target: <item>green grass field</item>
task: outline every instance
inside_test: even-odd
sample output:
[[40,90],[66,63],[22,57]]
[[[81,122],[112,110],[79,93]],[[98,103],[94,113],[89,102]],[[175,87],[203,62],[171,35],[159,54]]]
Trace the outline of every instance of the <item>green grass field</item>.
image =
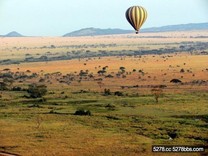
[[[17,153],[23,155],[115,155],[154,155],[151,152],[151,145],[207,145],[208,139],[207,131],[208,111],[208,94],[204,92],[199,93],[165,94],[159,99],[159,103],[156,104],[153,95],[146,95],[134,97],[122,96],[124,97],[115,97],[114,95],[104,96],[99,93],[74,93],[66,92],[67,98],[62,95],[58,99],[52,95],[46,95],[46,102],[39,102],[39,99],[26,99],[22,98],[24,93],[7,92],[9,93],[2,93],[13,98],[10,100],[3,99],[0,104],[0,123],[1,127],[0,132],[0,150]],[[92,114],[91,116],[75,116],[74,113],[79,108],[90,110]],[[170,139],[170,133],[176,133],[176,139]]]

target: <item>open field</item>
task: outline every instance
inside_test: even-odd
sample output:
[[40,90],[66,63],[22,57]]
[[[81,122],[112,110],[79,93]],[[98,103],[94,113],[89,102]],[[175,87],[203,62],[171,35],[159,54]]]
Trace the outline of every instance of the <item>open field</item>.
[[[178,153],[151,153],[152,145],[189,145],[208,146],[208,70],[207,39],[200,36],[208,36],[208,32],[181,32],[177,33],[143,34],[140,39],[133,35],[106,36],[98,37],[68,38],[1,38],[0,61],[7,59],[20,62],[1,62],[0,70],[0,150],[27,156],[40,156],[45,155],[50,156],[87,155],[119,155],[123,156],[136,155],[143,156],[150,155],[169,155],[173,156],[188,155],[198,156],[206,155],[207,151],[203,153],[190,153],[186,154]],[[29,86],[33,83],[47,87],[47,94],[34,98]],[[39,60],[24,59],[27,57],[54,56],[66,56],[67,52],[71,59]],[[140,50],[160,50],[164,51],[160,56],[156,53],[140,54]],[[101,51],[106,54],[89,57],[84,57],[86,53],[95,53]],[[89,113],[76,115],[77,110]],[[108,53],[118,53],[122,51],[121,55],[108,55]],[[171,49],[170,53],[163,53],[167,49]],[[77,53],[76,57],[71,57],[73,53]],[[79,57],[79,52],[84,54]],[[133,54],[127,55],[128,51]],[[176,52],[171,51],[175,48]]]
[[[175,52],[188,51],[190,52],[194,50],[193,48],[194,46],[196,52],[204,50],[203,47],[207,46],[208,31],[193,31],[189,32],[176,32],[154,33],[144,33],[139,35],[125,35],[86,37],[34,37],[12,38],[0,38],[0,44],[1,42],[0,51],[0,60],[6,60],[2,63],[7,63],[8,59],[16,62],[26,60],[35,61],[35,59],[40,58],[38,61],[45,61],[41,56],[47,56],[48,58],[61,59],[68,58],[66,59],[98,56],[98,55],[102,56],[117,55],[121,54],[130,55],[128,54],[134,55],[136,52],[137,56],[141,51],[154,50],[160,50],[155,52],[160,54],[160,51],[168,53],[173,51]],[[197,48],[198,44],[202,44],[200,48]],[[172,47],[172,51],[170,50]]]

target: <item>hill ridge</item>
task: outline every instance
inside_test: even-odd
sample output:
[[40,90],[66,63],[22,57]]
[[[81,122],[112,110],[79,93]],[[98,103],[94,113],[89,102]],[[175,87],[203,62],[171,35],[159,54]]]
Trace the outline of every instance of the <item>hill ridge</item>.
[[15,31],[11,31],[13,32],[9,32],[9,33],[5,35],[1,35],[1,37],[25,37],[23,35]]
[[[62,36],[65,37],[70,37],[87,36],[93,36],[106,35],[123,34],[134,33],[134,30],[127,30],[115,28],[102,29],[100,28],[89,27],[87,28],[83,28],[79,30],[73,31]],[[170,25],[158,27],[153,27],[141,29],[140,33],[141,32],[143,33],[154,32],[161,32],[178,31],[184,31],[201,30],[208,30],[208,23],[191,23],[187,24]]]

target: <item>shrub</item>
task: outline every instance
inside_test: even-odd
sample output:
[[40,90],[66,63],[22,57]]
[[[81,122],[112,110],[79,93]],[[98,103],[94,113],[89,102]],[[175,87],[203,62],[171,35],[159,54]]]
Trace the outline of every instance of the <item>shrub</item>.
[[177,130],[171,130],[173,131],[168,131],[167,133],[170,138],[171,136],[171,139],[174,139],[178,137],[178,135]]
[[117,91],[113,94],[116,96],[123,96],[123,93],[119,91]]
[[55,45],[51,45],[50,48],[56,48],[56,46]]
[[103,75],[107,72],[104,70],[99,70],[97,73],[100,75]]
[[48,100],[46,98],[42,98],[37,101],[39,102],[46,102]]
[[12,89],[12,91],[22,91],[22,88],[17,86],[14,86]]
[[111,93],[110,89],[104,89],[104,96],[112,95],[111,94]]
[[182,73],[186,72],[185,71],[183,68],[179,71]]
[[126,70],[125,69],[125,67],[120,67],[119,69],[122,71]]
[[82,109],[77,109],[79,110],[75,110],[77,111],[73,114],[76,115],[81,115],[82,116],[83,115],[88,116],[86,115],[91,116],[91,111]]
[[3,82],[0,82],[0,89],[1,91],[8,90],[10,89],[7,87],[9,87],[7,83]]
[[29,87],[27,91],[31,98],[40,98],[46,94],[47,92],[47,86],[43,85],[42,85],[33,84],[29,85]]
[[115,106],[111,104],[108,104],[104,107],[107,108],[109,110],[115,110],[116,106]]

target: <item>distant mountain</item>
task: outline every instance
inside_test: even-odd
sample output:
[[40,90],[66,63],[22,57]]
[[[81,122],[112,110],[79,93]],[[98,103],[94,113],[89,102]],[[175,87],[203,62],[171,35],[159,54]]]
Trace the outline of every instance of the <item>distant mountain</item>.
[[5,35],[2,35],[2,37],[25,37],[19,33],[15,31],[13,31]]
[[[146,33],[151,32],[161,32],[178,31],[184,31],[201,30],[208,30],[208,23],[197,23],[193,24],[189,24],[173,25],[159,27],[155,27],[143,29],[142,28],[140,32]],[[106,35],[123,34],[133,33],[135,31],[131,30],[115,29],[108,29],[90,28],[87,28],[83,29],[71,32],[66,34],[62,36],[64,37],[68,37],[83,36],[91,36]]]
[[177,31],[185,31],[200,30],[208,30],[208,23],[190,23],[192,24],[188,24],[172,25],[159,27],[155,27],[143,29],[142,28],[141,32],[162,32]]
[[91,36],[106,35],[121,34],[126,34],[134,32],[131,30],[114,29],[107,29],[91,28],[86,28],[84,29],[83,29],[71,32],[72,33],[68,33],[64,35],[63,36],[63,37],[67,37],[80,36]]

